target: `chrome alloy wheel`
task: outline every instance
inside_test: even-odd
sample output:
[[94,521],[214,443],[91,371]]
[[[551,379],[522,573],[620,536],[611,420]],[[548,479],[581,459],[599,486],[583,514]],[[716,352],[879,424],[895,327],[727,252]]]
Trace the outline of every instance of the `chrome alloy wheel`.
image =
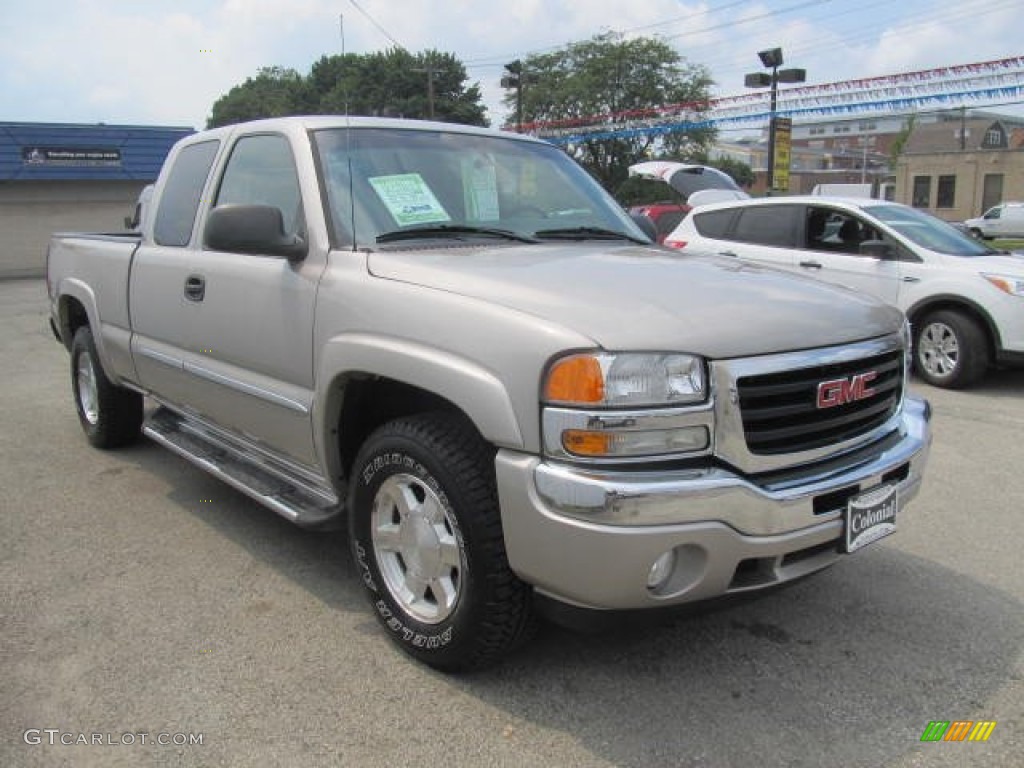
[[374,499],[371,520],[371,537],[375,558],[388,591],[401,607],[414,619],[427,624],[437,624],[450,616],[457,606],[467,565],[452,520],[434,490],[413,475],[395,474],[383,482]]
[[955,332],[949,325],[941,322],[931,322],[922,331],[919,338],[918,359],[923,369],[929,374],[938,378],[949,377],[957,367],[960,357],[959,341]]
[[88,354],[79,354],[76,369],[78,402],[82,413],[88,423],[95,426],[99,420],[99,399],[97,377],[91,360]]

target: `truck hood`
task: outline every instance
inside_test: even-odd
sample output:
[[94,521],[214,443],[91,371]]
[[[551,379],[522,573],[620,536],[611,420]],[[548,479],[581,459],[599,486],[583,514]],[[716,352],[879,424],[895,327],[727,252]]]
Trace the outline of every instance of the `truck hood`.
[[382,251],[369,254],[369,270],[373,276],[455,293],[533,315],[583,334],[608,350],[658,350],[688,352],[714,359],[741,357],[846,343],[891,333],[901,328],[902,313],[868,297],[807,279],[721,257],[684,254],[645,246],[624,246],[591,243]]

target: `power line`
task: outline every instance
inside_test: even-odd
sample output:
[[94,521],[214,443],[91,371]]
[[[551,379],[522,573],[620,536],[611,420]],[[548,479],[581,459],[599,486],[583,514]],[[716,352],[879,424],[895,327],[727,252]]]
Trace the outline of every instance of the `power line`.
[[[661,37],[661,39],[668,40],[695,34],[738,26],[754,21],[781,15],[810,6],[820,6],[835,0],[805,0],[799,3],[753,16],[731,20],[700,29]],[[496,65],[511,58],[527,56],[563,49],[574,43],[570,42],[535,49],[524,53],[509,53],[498,56],[492,55],[463,61],[464,65],[476,68]],[[612,30],[616,33],[621,34],[653,26],[677,22],[667,21],[621,30]],[[715,10],[725,10],[741,3],[733,2],[720,7]],[[693,15],[681,18],[682,20],[693,18]]]
[[408,50],[400,43],[380,24],[365,10],[354,0],[350,0],[351,4],[382,34],[399,49],[404,50]]

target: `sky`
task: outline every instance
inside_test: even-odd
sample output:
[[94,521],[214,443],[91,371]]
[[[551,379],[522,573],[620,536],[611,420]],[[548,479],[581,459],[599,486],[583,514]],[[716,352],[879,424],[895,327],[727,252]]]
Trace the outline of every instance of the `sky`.
[[304,75],[322,54],[380,52],[398,44],[414,53],[429,49],[452,53],[466,65],[469,81],[480,85],[492,125],[500,125],[508,116],[499,84],[504,63],[608,32],[661,37],[691,63],[707,66],[715,83],[714,96],[741,95],[744,73],[761,70],[757,51],[782,46],[786,66],[805,68],[809,85],[1001,59],[1024,54],[1019,0],[584,0],[131,0],[0,0],[0,28],[5,32],[0,52],[0,121],[90,123],[203,127],[217,98],[265,66],[292,67]]

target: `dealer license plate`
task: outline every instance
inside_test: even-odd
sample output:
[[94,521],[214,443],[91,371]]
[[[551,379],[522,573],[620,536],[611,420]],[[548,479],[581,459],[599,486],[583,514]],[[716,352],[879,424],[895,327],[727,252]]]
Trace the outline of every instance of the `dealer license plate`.
[[845,522],[845,552],[852,553],[896,531],[896,519],[899,498],[896,486],[885,485],[863,493],[850,499],[847,504]]

